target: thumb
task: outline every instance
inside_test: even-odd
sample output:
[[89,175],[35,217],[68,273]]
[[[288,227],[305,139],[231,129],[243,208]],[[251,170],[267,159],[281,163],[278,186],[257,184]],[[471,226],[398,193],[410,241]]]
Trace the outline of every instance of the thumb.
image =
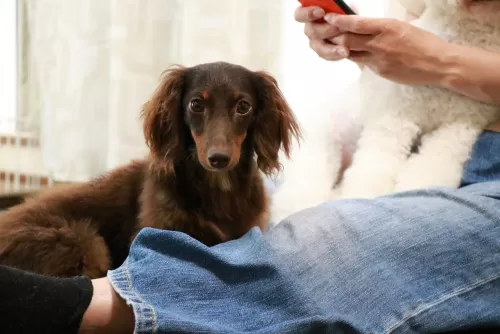
[[380,33],[384,28],[387,22],[382,19],[363,17],[356,15],[347,15],[327,14],[324,18],[328,23],[337,27],[340,31],[356,33],[357,34],[376,34]]

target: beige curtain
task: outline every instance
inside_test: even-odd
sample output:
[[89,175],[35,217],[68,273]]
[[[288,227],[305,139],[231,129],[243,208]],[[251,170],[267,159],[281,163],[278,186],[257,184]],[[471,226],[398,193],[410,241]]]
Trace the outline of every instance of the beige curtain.
[[242,64],[251,68],[268,70],[279,78],[284,0],[255,0],[249,1],[225,0],[22,0],[24,19],[23,26],[23,69],[21,114],[33,128],[39,128],[45,166],[49,168],[57,181],[84,181],[131,159],[143,157],[145,149],[138,117],[140,108],[156,87],[161,72],[174,62],[189,65],[208,61],[223,60]]

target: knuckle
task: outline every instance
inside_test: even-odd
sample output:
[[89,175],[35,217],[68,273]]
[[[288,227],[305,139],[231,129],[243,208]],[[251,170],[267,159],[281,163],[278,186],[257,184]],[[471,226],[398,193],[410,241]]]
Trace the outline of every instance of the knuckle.
[[304,31],[305,35],[310,39],[314,39],[316,34],[312,24],[311,23],[307,23],[306,25],[305,23]]
[[330,55],[326,53],[321,50],[317,50],[319,51],[316,51],[316,54],[321,58],[327,60],[332,60]]
[[303,31],[304,35],[308,36],[308,29],[307,25],[308,24],[304,25]]
[[304,30],[304,33],[311,39],[316,39],[320,40],[324,39],[328,39],[339,36],[339,32],[337,28],[328,24],[318,23],[306,23]]
[[309,47],[317,53],[318,51],[317,52],[316,41],[314,40],[310,40],[309,43]]
[[308,7],[307,15],[306,13],[307,17],[307,21],[310,21],[308,22],[315,20],[315,17],[313,12],[310,7],[309,9]]
[[301,22],[300,17],[300,9],[302,8],[297,8],[294,12],[294,18],[297,22]]
[[344,34],[340,36],[339,35],[340,45],[348,47],[352,46],[352,43],[353,35],[349,34]]
[[315,51],[317,55],[321,58],[325,60],[332,61],[340,60],[341,59],[337,53],[331,52],[326,48],[321,45],[320,45],[318,46],[317,46]]
[[343,34],[338,36],[337,36],[330,39],[331,42],[336,45],[341,46],[347,46],[348,40],[345,34]]
[[322,58],[329,61],[337,61],[342,59],[342,58],[334,54],[328,53],[330,54],[325,54],[325,55],[320,58]]
[[363,20],[356,20],[351,23],[351,31],[363,31],[365,27],[365,24]]
[[405,28],[405,26],[401,26],[399,23],[399,21],[392,19],[390,19],[386,21],[383,27],[384,32],[391,35],[395,36],[400,35]]
[[313,7],[300,7],[295,10],[294,15],[296,21],[302,23],[306,23],[311,22],[317,19],[315,15],[315,8]]
[[316,40],[314,40],[310,42],[310,46],[313,51],[320,57],[326,59],[327,56],[328,58],[328,54],[325,51],[320,42]]
[[336,26],[328,25],[327,27],[327,31],[325,32],[329,35],[327,37],[329,38],[338,36],[339,34],[339,30]]
[[407,40],[409,37],[411,33],[411,31],[409,27],[405,27],[395,32],[395,37],[399,40]]
[[377,41],[373,43],[372,47],[378,51],[384,54],[389,54],[391,51],[391,46],[383,41]]

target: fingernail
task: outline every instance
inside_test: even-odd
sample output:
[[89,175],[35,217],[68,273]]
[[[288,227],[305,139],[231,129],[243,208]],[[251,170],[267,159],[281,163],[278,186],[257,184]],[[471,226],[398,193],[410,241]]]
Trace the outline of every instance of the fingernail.
[[312,13],[315,18],[321,18],[325,14],[324,10],[320,9],[321,8],[317,8],[315,9],[314,9]]
[[336,14],[330,13],[324,16],[324,20],[329,23],[333,23],[335,18],[338,15]]
[[337,54],[338,55],[343,58],[347,58],[348,57],[348,53],[346,49],[342,47],[337,47],[333,49],[333,52]]

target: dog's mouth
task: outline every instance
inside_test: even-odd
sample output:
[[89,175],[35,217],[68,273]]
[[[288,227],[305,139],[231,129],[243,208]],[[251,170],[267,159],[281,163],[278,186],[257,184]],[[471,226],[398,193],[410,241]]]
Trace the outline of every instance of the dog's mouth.
[[236,138],[220,137],[211,138],[210,136],[197,135],[192,132],[192,134],[194,141],[191,155],[200,163],[205,170],[215,173],[221,173],[230,171],[238,165],[241,155],[242,144],[245,136],[236,136]]

